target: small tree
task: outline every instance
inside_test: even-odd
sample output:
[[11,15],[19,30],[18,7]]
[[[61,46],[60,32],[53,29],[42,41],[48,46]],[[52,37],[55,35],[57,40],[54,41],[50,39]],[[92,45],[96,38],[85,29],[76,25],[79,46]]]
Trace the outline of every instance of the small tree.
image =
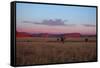
[[62,43],[64,43],[64,37],[60,37]]
[[88,38],[85,38],[85,42],[88,42]]

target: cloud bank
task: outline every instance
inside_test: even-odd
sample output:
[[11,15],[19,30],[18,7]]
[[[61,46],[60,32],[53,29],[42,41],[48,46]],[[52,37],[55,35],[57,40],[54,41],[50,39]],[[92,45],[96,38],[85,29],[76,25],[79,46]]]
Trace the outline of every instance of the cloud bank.
[[33,21],[23,21],[23,23],[30,23],[39,25],[43,25],[54,26],[78,26],[91,27],[96,27],[96,25],[90,24],[69,24],[71,23],[66,24],[64,23],[69,21],[68,20],[56,19],[49,19],[47,20],[42,20],[41,22]]
[[41,22],[31,21],[23,21],[23,23],[30,23],[39,25],[43,25],[54,26],[75,26],[75,24],[66,24],[64,23],[69,21],[68,20],[56,19],[52,20],[54,19],[49,19],[47,20],[42,20]]
[[82,24],[83,26],[90,27],[96,27],[96,25],[88,24]]

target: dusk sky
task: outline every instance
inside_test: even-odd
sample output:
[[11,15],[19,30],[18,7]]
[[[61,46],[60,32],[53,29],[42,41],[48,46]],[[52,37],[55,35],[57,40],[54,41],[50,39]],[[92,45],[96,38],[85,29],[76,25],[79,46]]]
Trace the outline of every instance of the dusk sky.
[[21,32],[36,33],[73,33],[90,34],[96,34],[96,8],[94,7],[88,7],[72,6],[50,5],[40,4],[18,3],[17,3],[16,6],[16,21],[17,31]]

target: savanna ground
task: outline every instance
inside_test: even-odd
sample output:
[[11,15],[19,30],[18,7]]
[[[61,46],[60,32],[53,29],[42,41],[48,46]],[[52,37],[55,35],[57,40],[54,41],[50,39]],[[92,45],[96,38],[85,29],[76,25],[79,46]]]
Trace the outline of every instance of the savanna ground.
[[84,41],[85,38],[72,39],[70,38],[65,40],[65,42],[63,43],[59,41],[57,41],[57,38],[49,38],[45,39],[47,38],[33,37],[34,38],[30,37],[25,37],[27,38],[17,38],[16,41],[16,65],[24,65],[39,64],[43,64],[58,63],[76,62],[87,61],[96,61],[96,39],[95,37],[91,37],[87,38],[90,40],[87,42]]

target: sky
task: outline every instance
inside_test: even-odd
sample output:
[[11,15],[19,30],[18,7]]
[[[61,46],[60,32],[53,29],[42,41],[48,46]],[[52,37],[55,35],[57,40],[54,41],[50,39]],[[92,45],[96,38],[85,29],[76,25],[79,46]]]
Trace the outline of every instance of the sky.
[[96,8],[94,7],[88,7],[72,6],[68,6],[54,5],[38,4],[21,3],[17,3],[16,6],[16,19],[17,31],[21,32],[36,33],[73,33],[90,34],[96,34]]

